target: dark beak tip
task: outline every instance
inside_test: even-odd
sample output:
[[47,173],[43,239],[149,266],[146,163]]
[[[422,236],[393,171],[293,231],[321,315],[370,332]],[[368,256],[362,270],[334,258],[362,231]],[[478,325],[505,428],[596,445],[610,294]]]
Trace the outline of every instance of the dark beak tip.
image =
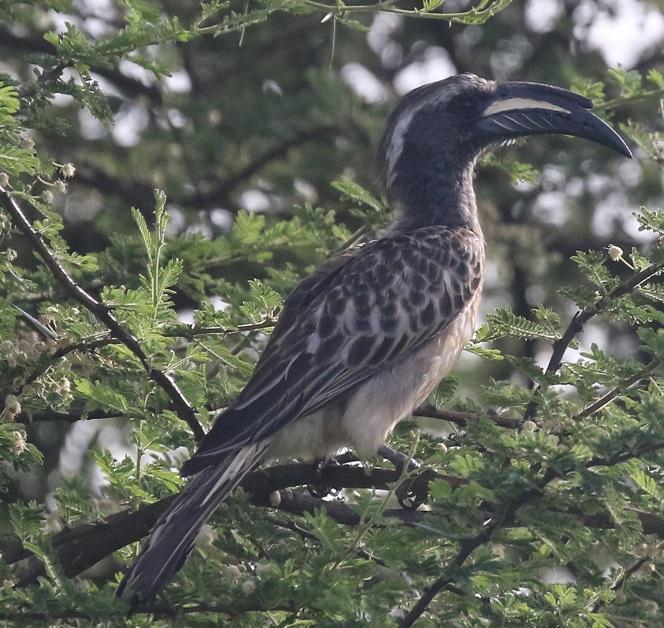
[[633,158],[633,154],[630,148],[625,144],[623,150],[622,154],[626,157],[631,159]]

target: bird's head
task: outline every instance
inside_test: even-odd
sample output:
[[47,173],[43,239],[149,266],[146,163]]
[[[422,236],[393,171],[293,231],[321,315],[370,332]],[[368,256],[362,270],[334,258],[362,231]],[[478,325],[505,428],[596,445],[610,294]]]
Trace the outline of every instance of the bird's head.
[[451,184],[472,165],[481,151],[491,145],[523,136],[545,134],[564,134],[584,138],[604,145],[628,157],[632,155],[624,141],[614,130],[589,110],[593,104],[586,98],[562,88],[542,84],[519,82],[496,83],[470,74],[462,74],[420,87],[403,97],[389,118],[379,153],[387,193],[391,201],[405,205],[415,202],[433,202],[429,187],[435,186],[440,190],[441,176]]

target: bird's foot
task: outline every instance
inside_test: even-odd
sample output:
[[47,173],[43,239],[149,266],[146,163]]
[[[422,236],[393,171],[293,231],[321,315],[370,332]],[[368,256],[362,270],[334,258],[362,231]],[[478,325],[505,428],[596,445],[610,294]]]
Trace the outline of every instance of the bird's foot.
[[326,485],[323,481],[324,470],[329,467],[340,466],[340,463],[338,459],[334,457],[327,457],[314,460],[313,465],[315,484],[308,485],[307,489],[312,496],[321,499],[327,496],[335,496],[339,493],[339,489]]
[[[413,477],[407,477],[400,482],[395,491],[395,494],[402,508],[410,510],[415,510],[427,500],[427,480],[423,477],[428,475],[426,468],[422,473],[418,473]],[[421,462],[391,448],[387,446],[383,446],[378,449],[378,454],[393,464],[400,476],[404,476],[404,470],[408,473],[421,470],[422,466]]]

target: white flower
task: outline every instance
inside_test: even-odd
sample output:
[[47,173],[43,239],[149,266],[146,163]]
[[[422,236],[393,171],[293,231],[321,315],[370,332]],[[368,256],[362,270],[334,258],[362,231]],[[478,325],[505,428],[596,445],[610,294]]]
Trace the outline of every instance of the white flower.
[[241,588],[242,592],[246,595],[250,595],[256,591],[256,582],[252,579],[247,579],[242,583]]
[[21,412],[21,408],[20,404],[16,396],[9,394],[5,399],[5,412],[13,417]]
[[528,420],[522,424],[521,431],[526,434],[531,434],[535,432],[538,428],[537,424],[534,421]]
[[270,506],[274,508],[278,508],[281,502],[281,495],[279,491],[274,491],[270,493],[269,498]]
[[65,178],[69,178],[73,177],[76,171],[75,166],[71,163],[67,163],[62,166],[61,170],[62,174]]
[[228,565],[223,568],[222,574],[224,578],[232,582],[237,582],[241,574],[241,572],[237,566],[233,565]]
[[608,248],[608,255],[612,261],[618,261],[622,258],[623,254],[623,250],[618,246],[611,244]]
[[0,172],[0,186],[5,187],[9,184],[9,178],[8,174],[4,172]]
[[27,448],[27,442],[25,436],[22,432],[18,431],[14,433],[14,442],[12,446],[12,450],[16,455],[23,453]]

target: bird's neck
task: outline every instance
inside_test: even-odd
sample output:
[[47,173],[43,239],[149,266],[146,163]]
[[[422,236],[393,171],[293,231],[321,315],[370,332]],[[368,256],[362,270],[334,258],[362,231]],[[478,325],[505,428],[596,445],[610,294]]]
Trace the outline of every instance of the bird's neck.
[[476,200],[473,184],[474,161],[464,168],[452,168],[447,164],[438,162],[435,171],[422,168],[410,173],[404,173],[403,179],[395,181],[396,194],[394,199],[396,207],[402,214],[393,229],[401,231],[432,225],[468,228],[481,235],[481,229],[478,218]]

